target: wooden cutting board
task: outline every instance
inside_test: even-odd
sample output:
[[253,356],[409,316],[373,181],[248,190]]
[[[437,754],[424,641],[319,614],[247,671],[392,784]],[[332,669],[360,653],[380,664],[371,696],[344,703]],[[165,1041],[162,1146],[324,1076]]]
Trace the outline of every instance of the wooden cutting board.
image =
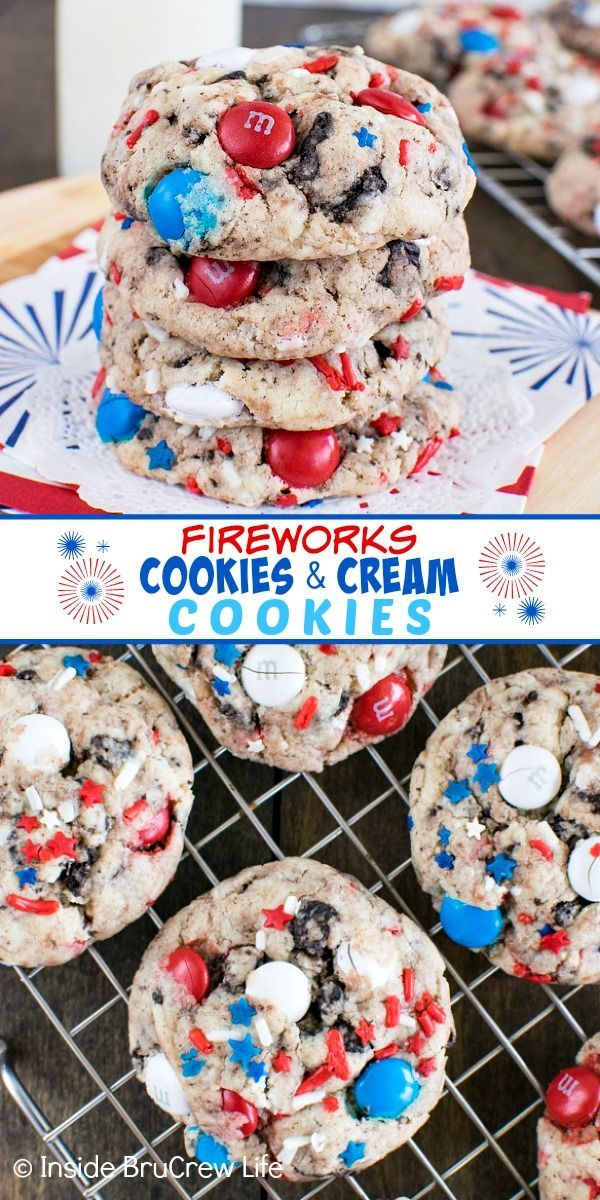
[[[67,179],[53,179],[0,193],[0,283],[35,270],[44,260],[64,247],[78,231],[102,217],[109,206],[98,177],[91,175]],[[527,513],[600,513],[600,473],[598,457],[600,438],[600,396],[597,396],[548,441],[527,505]]]

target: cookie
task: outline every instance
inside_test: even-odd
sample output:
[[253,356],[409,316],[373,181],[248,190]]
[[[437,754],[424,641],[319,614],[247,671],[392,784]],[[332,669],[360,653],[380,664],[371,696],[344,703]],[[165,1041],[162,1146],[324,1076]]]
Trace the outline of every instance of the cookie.
[[495,680],[472,694],[441,721],[415,765],[410,792],[413,864],[420,883],[433,898],[446,934],[461,945],[485,950],[492,962],[513,976],[537,982],[576,985],[600,981],[600,817],[597,803],[600,781],[600,680],[595,676],[550,668],[527,671]]
[[150,222],[157,236],[176,252],[241,260],[319,259],[378,247],[398,237],[410,240],[434,234],[465,209],[476,182],[450,102],[429,83],[365,56],[361,49],[272,47],[264,50],[237,50],[214,53],[194,62],[165,62],[135,77],[103,158],[102,175],[111,201],[127,216]]
[[589,236],[597,239],[600,235],[600,133],[591,132],[578,143],[567,147],[547,177],[546,193],[549,204],[564,221]]
[[20,650],[0,666],[0,961],[29,968],[62,963],[82,953],[92,940],[110,937],[143,914],[170,881],[181,856],[185,826],[192,802],[192,763],[189,749],[167,705],[131,667],[93,651],[64,648]]
[[361,418],[378,416],[394,399],[404,397],[446,353],[451,339],[444,301],[433,301],[410,321],[387,326],[375,339],[354,350],[284,364],[219,357],[197,350],[179,338],[158,336],[159,331],[132,317],[121,293],[111,284],[105,284],[104,302],[107,315],[100,353],[111,391],[126,394],[131,400],[159,416],[164,415],[181,424],[193,422],[200,427],[225,426],[229,428],[260,425],[266,428],[299,430],[328,428]]
[[355,496],[384,490],[422,469],[455,431],[459,414],[459,399],[437,372],[428,373],[435,383],[422,382],[404,399],[391,402],[376,418],[359,418],[343,426],[311,431],[264,430],[257,426],[215,429],[178,424],[170,418],[148,414],[125,397],[106,391],[97,412],[97,428],[103,440],[110,443],[122,465],[136,474],[184,487],[189,491],[248,507],[270,503],[284,507],[331,496]]
[[587,57],[600,58],[600,5],[594,0],[563,0],[548,11],[546,15],[564,45]]
[[555,46],[557,41],[550,28],[512,5],[479,3],[475,1],[465,3],[441,3],[409,6],[395,14],[379,17],[369,28],[366,39],[368,52],[413,73],[421,75],[443,88],[456,73],[470,62],[504,49],[525,49],[539,47],[541,41],[545,47]]
[[185,1122],[187,1153],[215,1168],[244,1160],[249,1170],[265,1171],[265,1161],[278,1161],[287,1179],[302,1180],[362,1170],[405,1143],[426,1120],[443,1090],[446,1049],[453,1028],[449,993],[439,952],[419,928],[353,879],[313,860],[293,858],[246,869],[202,896],[169,920],[147,949],[133,983],[130,1002],[130,1046],[137,1075],[160,1106]]
[[467,136],[490,145],[543,160],[553,161],[569,145],[600,119],[600,74],[585,66],[566,49],[550,54],[520,54],[510,52],[490,57],[460,73],[450,86],[449,92]]
[[454,220],[439,234],[422,242],[395,241],[381,248],[342,258],[271,263],[226,263],[209,259],[181,259],[158,245],[146,225],[109,218],[101,235],[99,251],[109,279],[116,280],[130,308],[151,326],[186,340],[194,347],[221,356],[267,360],[286,360],[324,354],[335,348],[349,349],[361,345],[385,325],[415,310],[428,299],[460,287],[470,263],[468,237],[463,217]]
[[152,649],[160,665],[196,707],[217,739],[235,755],[286,770],[319,770],[404,727],[442,669],[447,647],[436,645],[309,645],[259,644],[251,646],[218,643],[214,645],[157,645]]
[[600,1191],[600,1136],[598,1128],[600,1104],[600,1034],[585,1042],[577,1056],[575,1065],[561,1070],[546,1090],[546,1110],[537,1127],[538,1144],[539,1190],[540,1200],[592,1200]]

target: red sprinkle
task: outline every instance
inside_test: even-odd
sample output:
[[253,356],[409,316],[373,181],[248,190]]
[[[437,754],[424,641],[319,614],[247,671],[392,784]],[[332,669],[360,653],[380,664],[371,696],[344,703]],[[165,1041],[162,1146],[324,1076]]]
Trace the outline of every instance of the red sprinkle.
[[272,1067],[276,1073],[288,1073],[292,1064],[292,1059],[287,1053],[282,1050],[280,1050],[274,1057],[272,1061]]
[[530,915],[525,912],[518,914],[518,920],[521,924],[525,925],[529,925],[533,924],[534,918]]
[[29,838],[25,843],[23,849],[25,859],[28,864],[34,861],[39,861],[42,844],[34,842]]
[[9,677],[13,676],[17,673],[17,669],[11,664],[5,663],[0,663],[0,677]]
[[443,439],[436,435],[428,442],[417,459],[409,475],[413,475],[420,472],[434,456],[443,444]]
[[339,1110],[339,1100],[334,1096],[328,1096],[323,1099],[322,1104],[323,1109],[327,1112],[331,1113],[335,1112]]
[[542,935],[540,939],[540,949],[549,951],[557,955],[565,948],[571,944],[571,941],[567,934],[564,930],[559,930],[552,933]]
[[240,167],[231,166],[226,168],[225,175],[232,183],[238,197],[244,200],[249,200],[260,194],[260,190],[248,176],[244,170]]
[[314,60],[301,64],[301,68],[311,73],[324,73],[330,70],[336,66],[339,60],[339,56],[335,54],[322,56]]
[[264,923],[263,927],[266,929],[271,928],[280,931],[284,929],[287,924],[293,920],[293,914],[285,911],[282,904],[273,909],[261,909],[264,919]]
[[551,847],[543,839],[534,839],[529,842],[530,848],[537,851],[548,861],[552,861],[554,857]]
[[114,263],[112,263],[109,269],[109,274],[111,279],[113,283],[118,286],[122,279],[122,270]]
[[274,501],[275,505],[279,507],[290,507],[298,504],[298,497],[293,493],[284,493]]
[[28,833],[40,827],[36,817],[22,813],[17,822],[17,828],[22,828]]
[[354,1031],[364,1047],[375,1038],[375,1026],[362,1017]]
[[402,974],[403,989],[405,1001],[409,1004],[414,1000],[415,990],[415,973],[413,968],[404,968]]
[[98,371],[93,384],[91,394],[92,400],[95,400],[98,395],[103,388],[107,372],[105,368],[103,367]]
[[198,484],[195,477],[192,475],[188,475],[186,478],[186,489],[191,493],[200,496],[204,495]]
[[66,857],[72,859],[76,859],[75,847],[77,843],[76,837],[67,837],[62,831],[58,831],[53,837],[40,847],[38,857],[40,862],[50,861],[57,858]]
[[455,290],[459,290],[464,285],[464,275],[459,275],[455,276],[442,276],[437,278],[434,282],[434,290],[443,292]]
[[344,1081],[350,1080],[350,1069],[347,1057],[342,1034],[339,1030],[331,1029],[326,1036],[326,1043],[328,1051],[328,1056],[327,1065],[335,1076]]
[[94,805],[103,803],[105,786],[104,784],[95,783],[91,779],[87,779],[80,789],[79,796],[84,806],[88,808]]
[[388,1028],[396,1027],[399,1023],[401,1006],[399,997],[395,995],[391,995],[386,997],[384,1002],[386,1011],[385,1024]]
[[437,1071],[437,1065],[434,1057],[429,1057],[431,1058],[424,1059],[417,1063],[416,1069],[418,1073],[424,1077],[426,1077]]
[[352,390],[360,391],[364,390],[365,386],[364,382],[357,378],[350,358],[348,352],[341,352],[340,359],[343,378],[348,388]]
[[437,1024],[444,1024],[446,1020],[446,1014],[444,1010],[437,1002],[432,1000],[427,1007],[427,1012]]
[[590,856],[595,858],[600,856],[600,843],[595,844],[590,850]]
[[336,646],[329,644],[320,644],[319,647],[320,652],[326,655],[331,656],[337,655],[338,652]]
[[193,1028],[189,1034],[189,1040],[194,1047],[203,1053],[210,1054],[213,1049],[213,1045],[200,1028]]
[[319,705],[319,699],[315,696],[309,696],[295,716],[293,722],[295,728],[301,731],[306,730],[310,725],[314,717]]
[[399,335],[393,344],[392,349],[395,357],[397,361],[404,361],[408,359],[410,352],[410,344],[406,339]]
[[425,1045],[425,1039],[418,1033],[416,1033],[408,1039],[406,1044],[408,1051],[416,1056],[420,1055]]
[[46,900],[27,898],[21,895],[13,893],[6,895],[6,903],[16,910],[26,913],[38,915],[52,915],[60,909],[60,903],[56,900]]
[[418,1022],[426,1037],[430,1037],[434,1031],[434,1021],[427,1011],[425,1011],[417,1015]]
[[387,81],[385,76],[380,72],[376,72],[370,77],[368,87],[385,87]]
[[89,654],[89,658],[90,662],[94,663],[98,663],[103,661],[103,655],[98,651],[91,651]]
[[230,441],[221,437],[217,437],[216,442],[217,447],[220,452],[229,457],[232,453],[232,446]]
[[296,1091],[295,1095],[302,1095],[318,1089],[331,1079],[334,1072],[332,1068],[327,1064],[326,1063],[304,1079]]
[[539,974],[532,972],[528,966],[515,960],[513,964],[513,974],[515,977],[522,978],[534,983],[543,984],[550,984],[554,982],[553,976]]
[[329,387],[335,391],[346,390],[347,385],[344,377],[328,362],[324,356],[319,355],[317,356],[309,357],[308,361],[312,363],[313,367],[324,377]]
[[133,148],[136,145],[145,129],[155,124],[160,118],[160,113],[156,110],[150,108],[146,113],[139,124],[130,132],[126,138],[126,143],[129,148]]
[[408,321],[418,314],[423,307],[423,301],[417,298],[399,318],[400,323],[404,323]]
[[123,820],[128,823],[134,822],[141,813],[146,811],[148,807],[147,801],[142,797],[135,802],[123,812]]
[[385,413],[381,413],[377,418],[371,420],[370,425],[382,436],[387,436],[396,431],[402,426],[402,418],[398,417],[392,417]]
[[160,741],[160,731],[156,728],[152,728],[152,740],[154,745],[158,745]]
[[406,139],[401,139],[399,147],[399,162],[401,166],[406,167],[410,164],[412,147],[410,141]]
[[400,1048],[397,1044],[393,1043],[374,1051],[373,1057],[378,1060],[388,1058],[393,1056],[399,1052]]

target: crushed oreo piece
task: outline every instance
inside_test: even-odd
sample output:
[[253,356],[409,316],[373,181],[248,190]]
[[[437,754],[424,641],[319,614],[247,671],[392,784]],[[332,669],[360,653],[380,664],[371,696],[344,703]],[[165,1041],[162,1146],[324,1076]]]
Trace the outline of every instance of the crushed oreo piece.
[[90,739],[90,748],[98,763],[108,769],[122,766],[132,754],[134,744],[128,739],[119,739],[104,735],[96,735]]
[[333,115],[328,112],[322,112],[317,115],[312,125],[297,148],[287,172],[288,179],[294,184],[301,184],[315,179],[319,172],[320,166],[318,151],[319,145],[330,136],[333,128]]
[[362,175],[349,190],[343,199],[337,203],[329,206],[329,210],[333,220],[342,223],[360,203],[369,197],[386,192],[387,184],[379,167],[375,166],[365,171]]
[[315,900],[303,900],[297,913],[288,927],[296,948],[312,955],[322,956],[326,948],[330,933],[330,922],[338,915],[336,910],[331,905]]

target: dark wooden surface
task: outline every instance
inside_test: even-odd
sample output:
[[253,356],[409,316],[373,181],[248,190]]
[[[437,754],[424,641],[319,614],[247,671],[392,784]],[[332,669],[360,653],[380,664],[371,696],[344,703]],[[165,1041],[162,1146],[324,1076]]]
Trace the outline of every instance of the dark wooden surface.
[[[9,1041],[19,1075],[49,1120],[56,1124],[95,1095],[95,1087],[13,972],[5,969],[0,976],[0,1033]],[[504,1050],[469,1078],[469,1067],[497,1047],[493,1032],[464,997],[454,1007],[458,1038],[449,1061],[449,1075],[454,1081],[467,1072],[460,1091],[492,1132],[508,1125],[536,1096]],[[541,989],[497,973],[474,992],[507,1036],[528,1024],[515,1046],[542,1082],[571,1060],[578,1046],[575,1036]],[[0,1196],[13,1200],[69,1200],[76,1193],[68,1181],[38,1179],[41,1143],[14,1105],[0,1089],[0,1126],[3,1130]],[[279,797],[259,806],[255,814],[287,854],[303,853],[335,829],[335,820],[302,777],[284,788]],[[88,953],[80,961],[38,974],[35,984],[66,1026],[71,1028],[111,998],[111,987]],[[469,1153],[482,1139],[455,1099],[445,1096],[416,1140],[440,1171]],[[390,793],[374,812],[353,827],[366,853],[388,874],[407,859],[406,813],[396,794]],[[369,754],[362,753],[318,776],[318,781],[346,820],[388,787]],[[120,1003],[77,1035],[75,1042],[109,1084],[128,1070],[125,1003]],[[105,1100],[64,1135],[74,1155],[96,1154],[113,1161],[136,1149],[135,1140]],[[270,851],[245,816],[229,829],[201,846],[204,861],[222,879],[248,863],[268,860]],[[519,1189],[491,1149],[486,1149],[450,1181],[459,1200],[508,1200]],[[406,1148],[360,1177],[370,1200],[387,1200],[418,1191],[428,1175]],[[190,824],[190,836],[196,844],[236,812],[236,804],[213,770],[197,773],[197,801]],[[154,928],[146,917],[98,949],[125,988]],[[406,776],[431,727],[420,711],[405,731],[381,744],[382,757],[399,778]],[[439,717],[479,683],[474,669],[465,662],[440,677],[428,697]],[[501,1137],[501,1146],[528,1180],[535,1175],[535,1112]],[[187,857],[157,907],[162,917],[168,916],[209,885],[196,864]],[[280,773],[239,761],[226,754],[219,760],[228,776],[250,801],[283,778]],[[377,882],[376,872],[347,836],[334,837],[316,856],[359,877],[369,886]],[[479,652],[480,662],[492,676],[544,662],[536,647],[490,646]],[[117,1093],[146,1133],[157,1135],[166,1120],[145,1096],[142,1088],[132,1081]],[[170,1200],[172,1193],[164,1181],[118,1181],[105,1191],[110,1200]],[[409,865],[394,879],[399,895],[428,929],[435,917],[428,899],[420,893]],[[600,1026],[599,989],[586,987],[566,1001],[589,1035]],[[485,971],[485,960],[438,937],[437,942],[467,983]],[[226,1200],[258,1200],[260,1189],[254,1181],[235,1178],[215,1192]],[[32,1159],[35,1174],[24,1183],[12,1179],[12,1162],[21,1156]],[[595,646],[576,659],[576,668],[600,671],[600,650]],[[325,1189],[326,1200],[351,1200],[349,1185],[337,1180]],[[182,1151],[179,1133],[162,1148],[165,1157]],[[297,1198],[302,1189],[278,1185],[281,1198]],[[194,720],[193,710],[186,705],[183,711]],[[458,655],[451,647],[449,662]]]

